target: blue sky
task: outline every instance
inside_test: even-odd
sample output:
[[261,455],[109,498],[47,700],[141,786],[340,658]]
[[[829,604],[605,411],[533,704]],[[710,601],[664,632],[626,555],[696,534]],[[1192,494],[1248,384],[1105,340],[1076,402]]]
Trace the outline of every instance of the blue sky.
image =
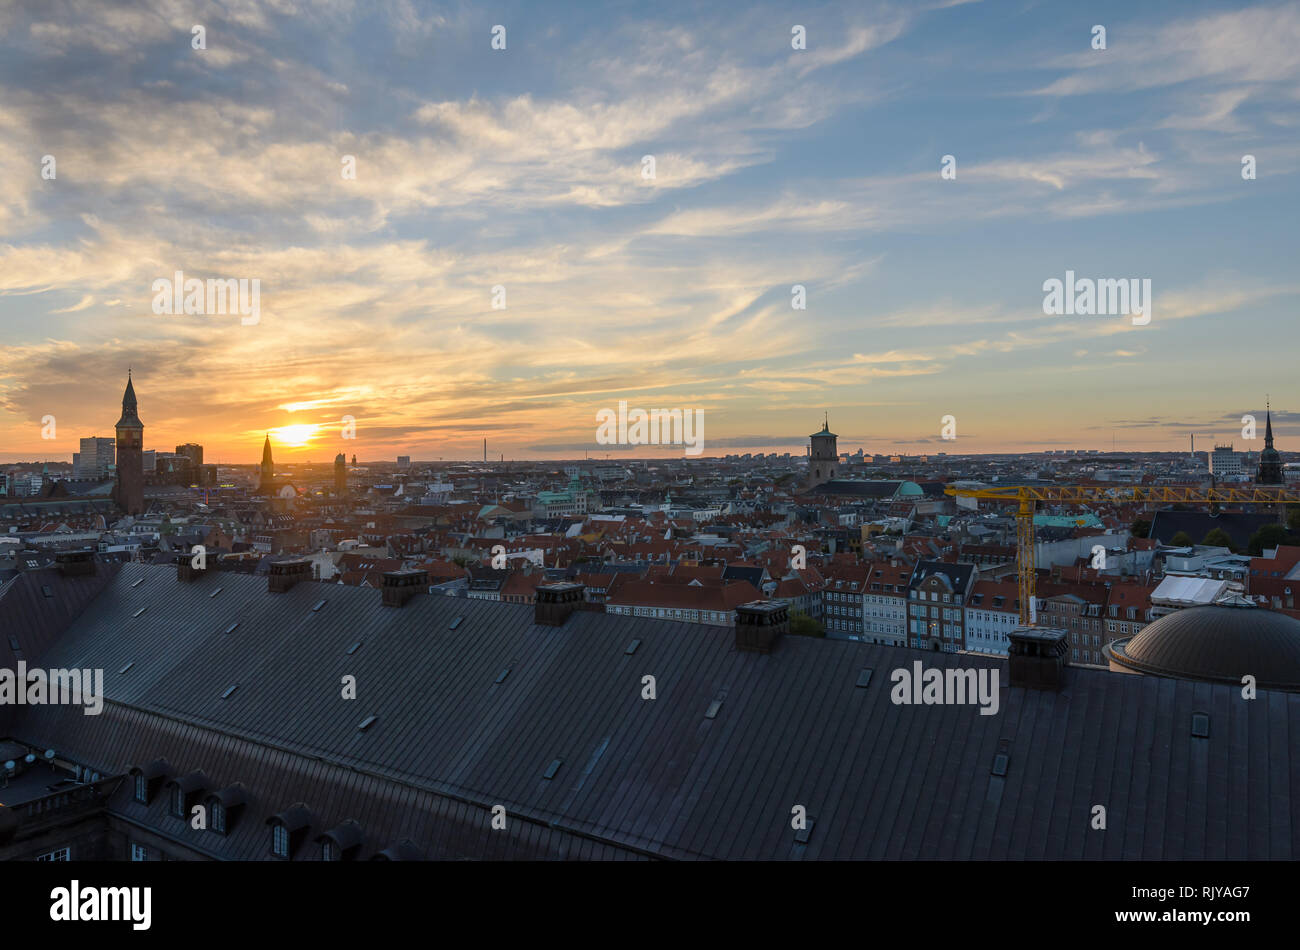
[[[802,450],[826,410],[845,450],[1012,451],[1065,447],[1182,449],[1189,435],[1242,442],[1239,419],[1271,395],[1280,448],[1295,438],[1297,169],[1300,165],[1300,8],[1293,4],[533,4],[279,3],[17,3],[0,9],[0,326],[0,458],[70,457],[78,437],[109,432],[128,363],[135,371],[149,446],[198,439],[223,461],[255,461],[264,431],[306,425],[314,435],[286,457],[467,457],[482,445],[513,458],[624,451],[594,445],[596,411],[617,405],[704,410],[706,452]],[[1081,277],[1151,279],[1154,319],[1044,315],[1042,283],[1071,269]],[[179,270],[188,276],[261,280],[261,321],[246,327],[236,315],[154,315],[151,282]],[[957,443],[938,440],[943,415],[957,417]],[[807,287],[807,310],[791,310],[791,285]],[[341,179],[340,156],[356,156],[357,180]],[[356,418],[356,442],[340,441],[342,416]],[[43,415],[57,416],[57,439],[40,439]],[[956,157],[956,179],[940,179],[941,156]],[[806,27],[807,49],[791,49],[792,25]],[[506,50],[491,49],[493,25],[506,26]],[[191,48],[192,24],[205,26],[206,50]],[[1244,154],[1255,155],[1257,179],[1242,180]],[[655,156],[656,179],[642,180],[642,155]],[[45,154],[57,159],[57,178],[40,177]],[[1106,27],[1106,50],[1091,48],[1095,24]],[[493,286],[506,287],[506,309],[491,308]]]

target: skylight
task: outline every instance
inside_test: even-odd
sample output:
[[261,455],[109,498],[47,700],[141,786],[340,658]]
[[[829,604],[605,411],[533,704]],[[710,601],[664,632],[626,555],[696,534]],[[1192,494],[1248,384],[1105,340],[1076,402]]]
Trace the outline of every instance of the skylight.
[[795,841],[801,844],[807,844],[815,825],[815,820],[810,817],[806,817],[804,821],[804,827],[800,829],[796,830]]
[[369,728],[378,718],[376,715],[369,716],[359,724],[358,729],[363,731]]

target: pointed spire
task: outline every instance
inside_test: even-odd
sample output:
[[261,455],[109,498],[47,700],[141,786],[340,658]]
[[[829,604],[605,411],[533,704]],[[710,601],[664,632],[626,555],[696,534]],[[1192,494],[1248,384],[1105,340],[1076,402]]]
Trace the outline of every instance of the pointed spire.
[[271,445],[269,439],[269,433],[267,433],[265,438],[263,452],[262,463],[264,466],[273,464]]
[[143,426],[138,416],[138,406],[130,369],[128,368],[128,381],[122,400],[122,414],[117,424],[119,426]]
[[1273,448],[1273,436],[1271,426],[1271,407],[1266,396],[1266,422],[1265,447],[1269,449]]

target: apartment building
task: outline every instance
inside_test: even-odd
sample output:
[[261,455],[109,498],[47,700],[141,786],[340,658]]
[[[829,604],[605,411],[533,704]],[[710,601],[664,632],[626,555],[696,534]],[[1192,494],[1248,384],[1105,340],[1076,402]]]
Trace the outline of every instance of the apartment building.
[[907,610],[907,645],[943,652],[957,652],[966,648],[964,607],[978,574],[974,565],[940,561],[919,561],[909,580]]

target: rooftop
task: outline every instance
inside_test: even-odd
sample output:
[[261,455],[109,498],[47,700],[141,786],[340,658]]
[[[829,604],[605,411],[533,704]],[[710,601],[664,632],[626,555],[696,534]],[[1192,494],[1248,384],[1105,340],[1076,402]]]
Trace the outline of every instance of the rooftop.
[[[537,625],[532,607],[418,594],[398,609],[381,609],[379,591],[300,582],[282,594],[268,595],[264,577],[224,574],[182,583],[169,568],[127,563],[49,650],[44,665],[105,669],[104,714],[86,717],[78,707],[22,706],[12,733],[112,775],[164,757],[178,776],[202,768],[214,789],[245,783],[250,816],[224,837],[191,830],[156,802],[136,804],[125,782],[111,798],[112,810],[220,858],[255,859],[267,856],[265,820],[298,802],[307,803],[314,837],[352,818],[364,828],[366,856],[409,836],[428,856],[643,856],[686,859],[1005,858],[1300,858],[1300,796],[1292,788],[1293,725],[1300,717],[1300,694],[1264,694],[1241,715],[1239,687],[1071,668],[1060,692],[1009,686],[1006,660],[788,636],[768,655],[739,652],[731,629],[578,611],[557,627]],[[999,712],[983,716],[974,705],[904,705],[891,700],[890,672],[918,661],[934,668],[999,672]],[[485,832],[492,803],[515,817],[510,836]],[[802,841],[789,828],[794,803],[816,820]],[[1089,834],[1089,808],[1107,802],[1110,831]],[[356,675],[359,699],[341,701],[337,684],[344,674]],[[1206,737],[1192,731],[1193,713],[1217,720]],[[657,677],[658,698],[640,697],[645,673]]]

